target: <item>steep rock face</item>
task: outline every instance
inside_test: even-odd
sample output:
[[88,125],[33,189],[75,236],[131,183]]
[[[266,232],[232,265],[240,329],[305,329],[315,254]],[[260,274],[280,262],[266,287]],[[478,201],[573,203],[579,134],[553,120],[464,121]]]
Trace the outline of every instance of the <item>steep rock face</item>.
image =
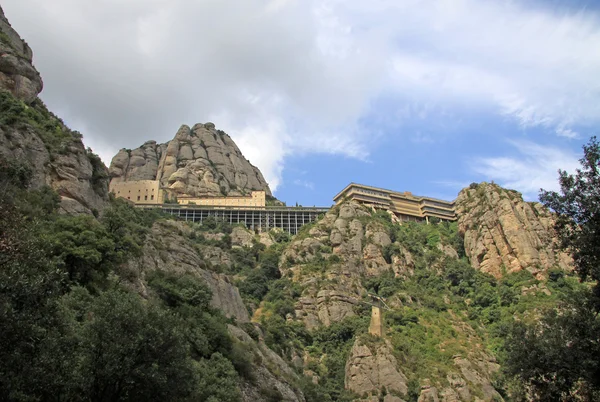
[[360,395],[369,394],[369,396],[378,396],[381,390],[385,389],[387,394],[391,393],[406,396],[408,389],[407,385],[408,379],[399,368],[396,360],[392,353],[392,348],[389,342],[380,342],[376,345],[369,346],[357,338],[354,344],[349,359],[347,360],[345,374],[345,387]]
[[28,103],[32,102],[42,90],[43,84],[39,73],[32,64],[33,54],[31,49],[27,44],[11,26],[0,6],[0,88],[8,90],[16,97]]
[[463,189],[456,200],[456,208],[459,219],[459,229],[464,236],[465,251],[475,269],[500,277],[506,272],[515,272],[526,269],[540,278],[549,268],[556,267],[570,270],[572,266],[571,258],[566,254],[552,250],[556,240],[553,228],[553,217],[541,204],[524,202],[520,193],[502,188],[495,184],[483,183],[478,185]]
[[212,306],[220,309],[229,317],[235,317],[238,322],[249,322],[248,312],[242,300],[238,290],[229,280],[227,276],[210,271],[211,260],[216,265],[224,263],[223,259],[227,258],[221,250],[217,249],[220,253],[215,257],[213,247],[203,249],[199,253],[186,237],[191,231],[190,227],[183,222],[167,220],[156,222],[153,226],[151,232],[144,244],[142,258],[130,261],[125,268],[129,271],[129,277],[136,279],[133,285],[140,293],[145,294],[146,290],[143,279],[146,272],[153,270],[161,270],[175,272],[186,272],[195,274],[203,278],[212,291]]
[[150,180],[159,180],[162,186],[170,188],[175,194],[200,197],[205,196],[239,195],[246,194],[253,190],[263,190],[270,196],[270,190],[260,171],[246,160],[237,146],[227,134],[220,130],[216,130],[213,123],[195,124],[192,129],[184,124],[176,134],[174,139],[165,144],[157,144],[153,141],[147,142],[138,149],[131,151],[122,149],[112,160],[109,171],[113,181]]

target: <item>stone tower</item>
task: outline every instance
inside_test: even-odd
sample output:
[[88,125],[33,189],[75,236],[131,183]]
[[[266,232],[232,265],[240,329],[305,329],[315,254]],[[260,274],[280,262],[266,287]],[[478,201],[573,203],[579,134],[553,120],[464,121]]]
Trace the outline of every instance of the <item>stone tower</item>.
[[372,314],[369,329],[369,333],[378,337],[382,337],[384,333],[382,316],[380,307],[372,304]]

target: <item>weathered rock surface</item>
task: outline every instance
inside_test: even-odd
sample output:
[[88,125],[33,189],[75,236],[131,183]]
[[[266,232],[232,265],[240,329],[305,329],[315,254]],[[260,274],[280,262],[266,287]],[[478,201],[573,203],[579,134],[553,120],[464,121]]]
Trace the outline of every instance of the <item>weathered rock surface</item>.
[[64,141],[64,147],[60,153],[49,150],[33,127],[25,125],[17,127],[5,126],[0,126],[0,158],[27,162],[32,168],[33,175],[31,186],[34,190],[46,185],[53,188],[61,198],[61,208],[63,212],[72,214],[83,213],[91,213],[95,210],[99,212],[105,207],[108,201],[108,180],[101,178],[107,175],[105,166],[100,163],[92,163],[93,156],[88,153],[80,139],[73,137]]
[[[354,308],[358,303],[365,291],[360,282],[360,276],[368,272],[363,260],[363,248],[366,243],[365,230],[359,218],[370,215],[365,208],[355,203],[347,203],[330,211],[309,230],[308,237],[297,236],[283,253],[280,268],[282,274],[303,285],[304,290],[296,307],[296,317],[300,318],[309,329],[339,321],[354,314]],[[370,255],[373,261],[379,260],[378,255],[382,252],[371,248]]]
[[383,388],[386,390],[386,394],[392,393],[397,394],[406,395],[408,390],[407,384],[408,380],[406,376],[401,371],[395,358],[392,354],[392,348],[388,341],[381,341],[374,345],[368,345],[357,339],[354,344],[349,359],[347,360],[345,372],[345,387],[360,395],[368,394],[371,396],[378,396]]
[[213,123],[197,124],[191,128],[183,124],[173,139],[166,144],[158,144],[151,140],[135,150],[122,150],[113,158],[109,171],[113,181],[151,180],[159,180],[162,186],[170,188],[176,195],[199,196],[213,196],[249,194],[253,190],[263,190],[270,196],[270,190],[260,171],[245,158],[230,136],[220,130],[216,130]]
[[16,97],[28,103],[34,101],[39,93],[42,91],[43,85],[41,77],[39,73],[32,64],[33,57],[33,53],[31,49],[27,44],[11,26],[0,6],[0,88],[7,90]]
[[248,312],[242,300],[238,289],[232,284],[227,276],[210,271],[210,261],[196,250],[187,237],[191,231],[190,227],[184,222],[168,220],[156,222],[153,226],[143,248],[143,255],[138,259],[129,261],[125,269],[130,272],[124,276],[134,278],[133,286],[141,293],[145,295],[146,291],[143,279],[147,271],[158,270],[186,273],[191,273],[203,278],[212,291],[212,306],[220,309],[229,317],[235,317],[238,323],[249,322]]
[[111,177],[116,177],[120,178],[124,181],[151,180],[155,180],[157,175],[158,167],[160,161],[167,148],[167,144],[158,144],[154,141],[148,141],[140,147],[134,150],[121,149],[113,159],[111,163],[110,170]]
[[541,278],[547,270],[553,267],[557,267],[567,270],[572,269],[572,260],[567,254],[553,250],[556,239],[553,227],[554,222],[551,213],[540,204],[524,202],[520,193],[502,188],[494,184],[482,183],[478,185],[463,189],[456,200],[456,208],[460,232],[464,235],[465,251],[474,268],[498,277],[506,273],[527,270]]

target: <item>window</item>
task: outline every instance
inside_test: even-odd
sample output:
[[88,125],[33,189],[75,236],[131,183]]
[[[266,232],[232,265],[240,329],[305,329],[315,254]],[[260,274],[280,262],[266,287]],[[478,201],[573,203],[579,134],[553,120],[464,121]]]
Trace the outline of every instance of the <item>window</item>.
[[138,195],[137,197],[137,201],[140,201],[140,196]]
[[148,196],[146,195],[145,194],[144,200],[148,200]]
[[154,195],[151,195],[151,200],[154,200]]

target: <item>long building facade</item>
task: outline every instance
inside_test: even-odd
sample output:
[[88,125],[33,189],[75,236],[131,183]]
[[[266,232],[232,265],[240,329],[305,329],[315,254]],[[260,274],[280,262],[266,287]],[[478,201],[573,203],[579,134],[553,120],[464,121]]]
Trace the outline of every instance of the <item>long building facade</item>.
[[228,207],[266,207],[266,195],[265,191],[251,191],[250,195],[230,196],[212,196],[202,197],[178,196],[171,194],[171,190],[160,186],[159,180],[140,180],[134,181],[111,182],[108,189],[117,197],[126,199],[137,205],[160,205],[165,203],[169,200],[173,203],[185,205],[219,206]]
[[411,192],[399,192],[355,183],[351,183],[334,197],[334,202],[337,204],[349,199],[375,208],[389,211],[393,213],[402,221],[429,221],[430,218],[438,218],[444,220],[452,221],[456,220],[455,210],[453,201],[446,201],[429,197],[413,195]]

